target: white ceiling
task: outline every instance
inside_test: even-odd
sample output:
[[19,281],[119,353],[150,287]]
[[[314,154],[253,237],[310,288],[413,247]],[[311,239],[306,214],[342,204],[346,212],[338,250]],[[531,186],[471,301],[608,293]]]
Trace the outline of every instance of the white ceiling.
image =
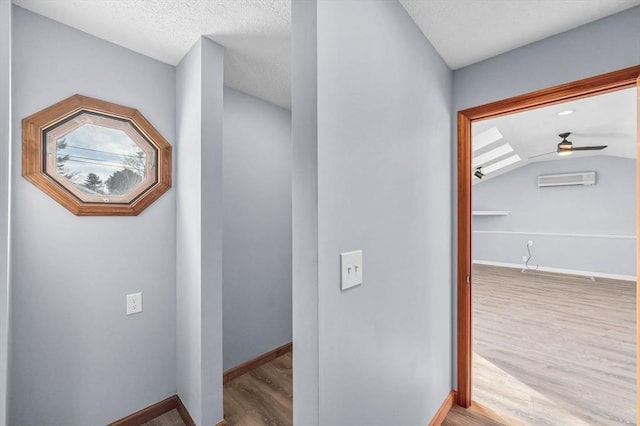
[[[521,161],[487,175],[483,182],[491,178],[537,161],[561,161],[565,159],[587,156],[600,156],[604,155],[629,158],[635,158],[637,152],[636,137],[637,97],[635,88],[631,88],[587,98],[472,123],[472,143],[474,137],[490,128],[497,127],[503,138],[479,149],[472,154],[476,157],[507,143],[513,148],[513,152],[508,153],[484,165],[486,167],[492,163],[515,154],[521,157]],[[577,151],[568,156],[558,156],[556,152],[557,144],[562,140],[558,135],[565,132],[572,132],[568,139],[576,147],[594,145],[607,145],[608,147],[600,151]],[[571,115],[558,116],[557,112],[574,109]],[[532,159],[528,158],[544,153],[550,153]]]
[[[228,86],[290,109],[291,49],[291,0],[12,0],[19,6],[161,61],[175,66],[202,34],[226,47],[225,70],[225,82]],[[639,4],[639,0],[400,0],[403,5],[450,67],[455,69],[598,19]]]
[[291,50],[291,0],[44,0],[13,0],[15,4],[83,31],[171,65],[177,65],[202,34],[225,47],[224,79],[226,85],[283,107],[290,108]]
[[451,69],[457,69],[489,58],[516,48],[566,31],[640,4],[640,0],[449,0],[399,0]]

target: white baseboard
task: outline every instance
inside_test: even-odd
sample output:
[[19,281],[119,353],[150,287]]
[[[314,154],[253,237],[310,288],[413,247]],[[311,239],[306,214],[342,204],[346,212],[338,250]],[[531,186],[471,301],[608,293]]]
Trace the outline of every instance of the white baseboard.
[[[536,269],[539,271],[581,276],[599,278],[622,280],[635,282],[637,276],[612,274],[599,272],[583,271],[559,268],[540,266]],[[522,264],[517,264],[473,259],[472,263],[477,264],[505,267],[509,268],[522,269],[526,267]]]

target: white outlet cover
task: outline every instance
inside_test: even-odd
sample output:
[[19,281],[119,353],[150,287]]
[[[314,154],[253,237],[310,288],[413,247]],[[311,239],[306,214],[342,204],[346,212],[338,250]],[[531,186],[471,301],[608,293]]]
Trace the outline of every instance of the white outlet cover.
[[129,315],[142,312],[142,292],[130,294],[126,295],[126,314]]
[[341,261],[341,289],[345,290],[363,283],[363,254],[362,250],[341,253],[340,257]]

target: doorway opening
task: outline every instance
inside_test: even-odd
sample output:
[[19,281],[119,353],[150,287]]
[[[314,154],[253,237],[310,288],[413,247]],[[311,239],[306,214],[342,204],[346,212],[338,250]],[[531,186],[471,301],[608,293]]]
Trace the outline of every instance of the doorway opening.
[[457,364],[458,378],[457,403],[464,407],[474,407],[472,391],[472,295],[473,289],[471,244],[472,238],[472,200],[471,196],[472,176],[472,148],[471,144],[472,124],[479,121],[557,104],[639,86],[640,65],[626,69],[532,93],[458,112],[458,268],[457,299],[458,323],[457,327],[458,359]]

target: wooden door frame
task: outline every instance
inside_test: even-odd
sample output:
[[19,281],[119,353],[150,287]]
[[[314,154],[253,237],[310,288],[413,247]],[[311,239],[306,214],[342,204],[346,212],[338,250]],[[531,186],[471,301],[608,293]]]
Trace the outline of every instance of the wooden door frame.
[[[457,193],[458,208],[457,237],[457,404],[468,409],[472,402],[471,387],[472,347],[472,322],[471,313],[472,294],[471,219],[472,201],[471,194],[471,178],[472,164],[471,131],[472,122],[515,113],[637,86],[640,98],[640,65],[518,96],[460,111],[457,115],[458,124]],[[640,229],[640,111],[639,109],[637,172],[637,234]],[[638,256],[640,245],[637,238],[637,254],[638,274],[640,274],[640,260]],[[636,306],[640,306],[640,292],[636,292]],[[640,311],[636,309],[637,323],[640,324]],[[636,327],[638,335],[637,344],[640,340],[640,328]],[[636,362],[638,370],[638,377],[640,377],[640,363]],[[640,392],[638,392],[638,406],[640,409]]]

